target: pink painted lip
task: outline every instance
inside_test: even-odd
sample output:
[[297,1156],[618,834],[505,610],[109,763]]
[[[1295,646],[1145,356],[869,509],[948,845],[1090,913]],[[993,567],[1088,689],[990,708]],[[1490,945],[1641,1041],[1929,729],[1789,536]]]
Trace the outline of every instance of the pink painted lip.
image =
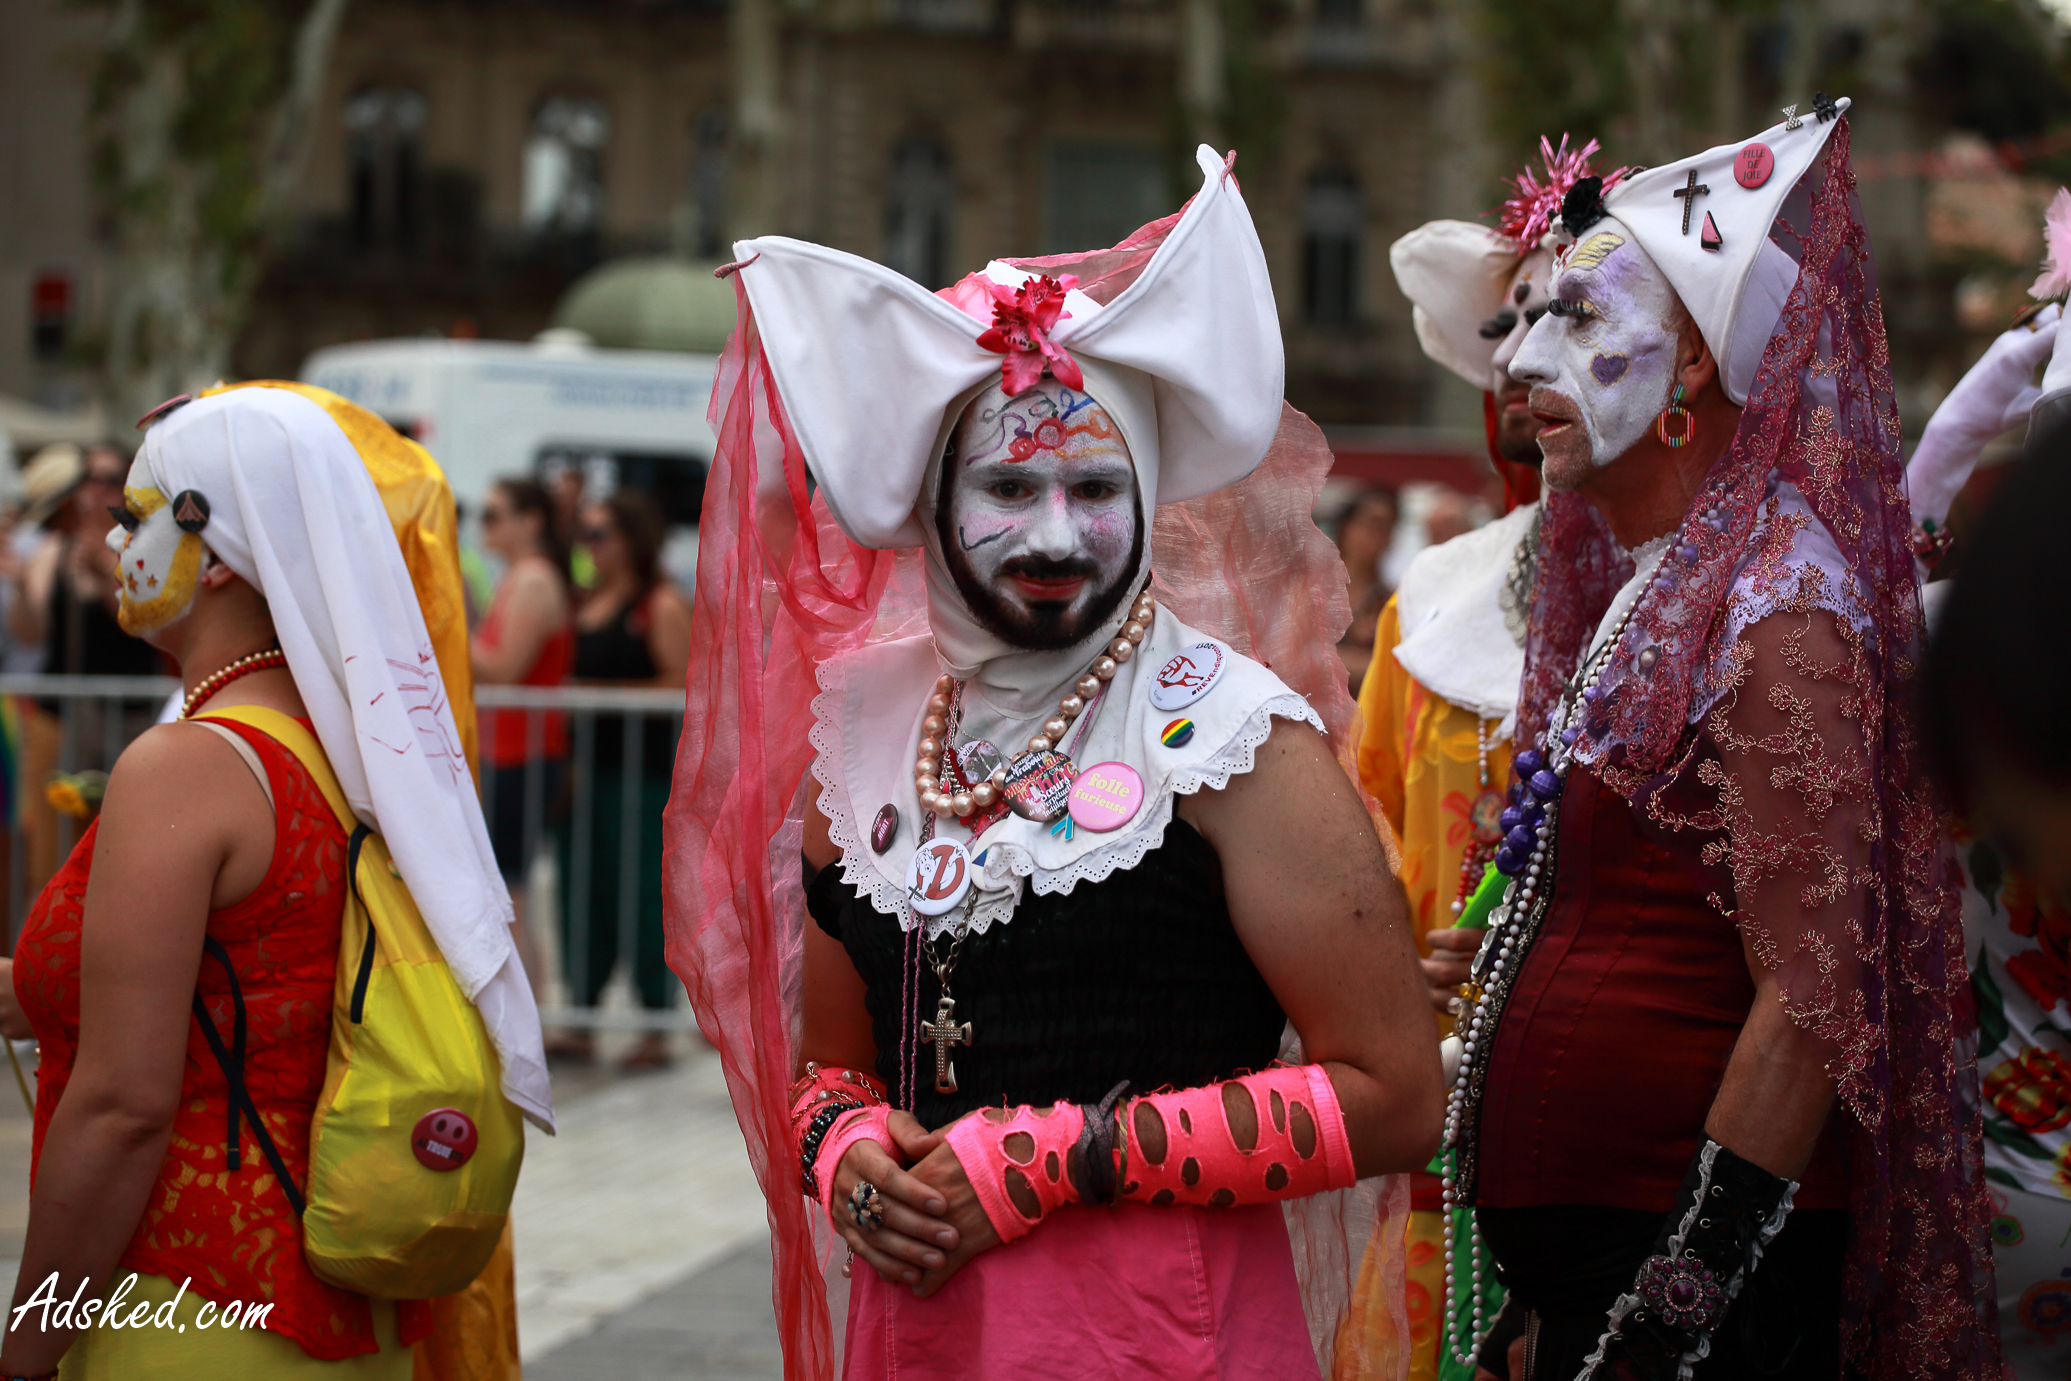
[[1542,439],[1572,426],[1581,420],[1580,409],[1573,401],[1553,390],[1535,386],[1530,393],[1531,413],[1541,424],[1539,433]]
[[1032,602],[1067,602],[1078,594],[1085,583],[1085,577],[1077,576],[1060,579],[1041,579],[1024,575],[1016,575],[1010,578],[1026,599]]

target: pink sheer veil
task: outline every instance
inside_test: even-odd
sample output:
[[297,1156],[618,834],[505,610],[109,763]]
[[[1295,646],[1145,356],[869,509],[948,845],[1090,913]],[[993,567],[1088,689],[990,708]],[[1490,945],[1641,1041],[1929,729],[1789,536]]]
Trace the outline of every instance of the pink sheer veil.
[[[927,629],[919,550],[871,551],[847,539],[812,486],[759,341],[747,293],[737,285],[738,323],[718,368],[710,414],[718,439],[702,517],[685,721],[665,823],[666,959],[685,983],[702,1032],[716,1048],[771,1220],[774,1294],[788,1381],[828,1381],[835,1363],[824,1271],[838,1239],[802,1196],[786,1106],[799,1034],[804,908],[800,856],[817,669],[828,659],[872,641],[913,635]],[[1266,459],[1249,479],[1207,497],[1159,508],[1152,530],[1156,593],[1182,619],[1266,663],[1316,707],[1353,782],[1358,722],[1334,645],[1349,621],[1345,574],[1334,547],[1309,518],[1332,457],[1314,423],[1288,407]],[[1372,1231],[1389,1232],[1399,1336],[1407,1336],[1400,1286],[1407,1179],[1394,1177],[1291,1205],[1287,1211],[1313,1334],[1327,1362],[1362,1251]],[[1179,217],[1151,223],[1109,251],[1012,262],[1025,269],[1079,274],[1081,290],[1104,304],[1133,282]],[[940,295],[965,307],[970,279]]]

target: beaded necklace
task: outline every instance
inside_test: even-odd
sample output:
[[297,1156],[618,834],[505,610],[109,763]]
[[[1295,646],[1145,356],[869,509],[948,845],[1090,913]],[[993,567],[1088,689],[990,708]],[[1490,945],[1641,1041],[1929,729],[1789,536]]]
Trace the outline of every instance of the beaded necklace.
[[[1544,753],[1530,749],[1518,755],[1514,767],[1522,786],[1519,803],[1503,816],[1510,824],[1495,865],[1511,879],[1473,964],[1473,977],[1462,988],[1461,1064],[1447,1103],[1441,1184],[1445,1211],[1445,1344],[1460,1365],[1473,1367],[1486,1336],[1484,1274],[1486,1257],[1474,1209],[1457,1205],[1461,1132],[1480,1043],[1494,1032],[1489,1000],[1498,984],[1507,987],[1506,972],[1525,955],[1528,923],[1535,924],[1551,896],[1550,847],[1556,833],[1559,801],[1581,731],[1574,725],[1578,703],[1593,706],[1602,698],[1598,683],[1649,587],[1643,585],[1602,641],[1582,658],[1543,737]],[[1455,1212],[1465,1218],[1471,1299],[1465,1320],[1457,1300],[1456,1245],[1460,1234]]]
[[[994,769],[985,781],[967,787],[951,776],[944,792],[946,762],[954,753],[949,716],[953,699],[960,691],[960,683],[946,673],[938,677],[927,704],[915,767],[915,784],[922,810],[934,818],[967,817],[994,804],[1007,777],[1004,765]],[[1061,699],[1055,712],[1027,742],[1027,753],[1053,750],[1086,707],[1134,654],[1151,627],[1156,606],[1148,592],[1141,594],[1117,635]]]
[[283,651],[276,646],[238,659],[208,676],[184,699],[179,717],[183,720],[190,718],[215,694],[236,679],[262,670],[287,666],[287,660]]
[[[1000,803],[1011,773],[1007,765],[995,761],[981,780],[969,780],[956,743],[963,716],[963,683],[945,673],[938,678],[927,701],[915,766],[915,783],[923,814],[919,834],[920,848],[932,842],[938,820],[956,818],[971,826],[973,844],[1006,810]],[[978,891],[974,884],[965,894],[960,921],[949,924],[950,942],[946,953],[939,953],[923,919],[912,927],[918,943],[909,942],[907,974],[902,982],[901,1101],[910,1108],[912,1034],[938,1045],[936,1093],[956,1091],[955,1073],[944,1055],[949,1045],[970,1043],[970,1023],[955,1023],[951,980],[965,939],[969,933]],[[1027,755],[1062,752],[1066,736],[1077,729],[1073,746],[1084,742],[1114,676],[1133,656],[1150,629],[1156,605],[1147,591],[1140,595],[1117,635],[1061,699],[1056,711],[1027,742]],[[935,972],[938,988],[936,1020],[918,1023],[913,1020],[921,960]]]

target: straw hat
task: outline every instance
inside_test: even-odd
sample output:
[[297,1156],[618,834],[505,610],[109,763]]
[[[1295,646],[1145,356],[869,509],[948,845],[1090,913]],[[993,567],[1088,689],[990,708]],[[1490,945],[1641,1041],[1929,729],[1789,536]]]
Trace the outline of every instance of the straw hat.
[[75,444],[62,442],[48,445],[38,450],[22,471],[21,478],[23,511],[22,520],[31,524],[42,524],[81,482],[85,475],[85,459],[83,450]]

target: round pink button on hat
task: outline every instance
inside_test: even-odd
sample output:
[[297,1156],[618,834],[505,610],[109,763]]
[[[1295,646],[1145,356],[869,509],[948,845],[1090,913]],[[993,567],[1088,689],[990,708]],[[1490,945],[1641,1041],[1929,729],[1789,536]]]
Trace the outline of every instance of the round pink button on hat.
[[1141,807],[1144,791],[1141,777],[1131,766],[1118,761],[1107,761],[1084,769],[1073,785],[1069,800],[1069,812],[1074,825],[1094,832],[1108,832],[1126,825]]

